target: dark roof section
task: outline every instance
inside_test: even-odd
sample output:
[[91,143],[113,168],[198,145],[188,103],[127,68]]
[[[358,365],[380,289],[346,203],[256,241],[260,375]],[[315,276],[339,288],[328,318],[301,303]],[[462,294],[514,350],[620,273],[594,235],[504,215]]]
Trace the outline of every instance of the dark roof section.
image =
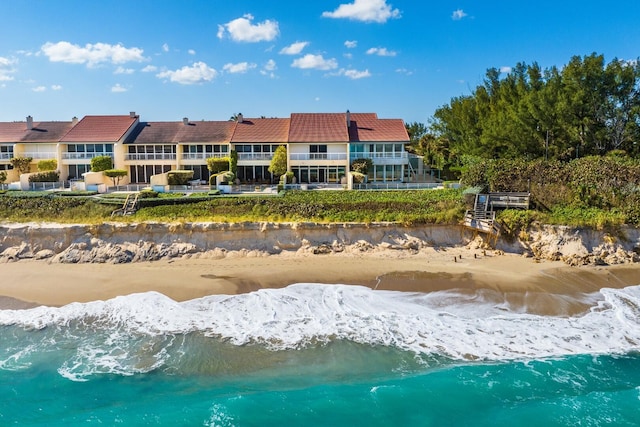
[[308,142],[342,142],[346,143],[350,140],[347,130],[346,113],[292,113],[289,134],[289,142],[299,142],[303,143]]
[[187,124],[182,123],[176,136],[176,143],[212,143],[225,144],[231,141],[236,125],[236,121],[194,121]]
[[376,113],[350,113],[351,125],[349,129],[350,142],[399,142],[408,143],[410,140],[404,124],[403,120],[399,119],[378,119]]
[[214,144],[212,143],[226,144],[230,142],[236,123],[231,121],[214,121],[182,122],[140,122],[134,131],[130,134],[125,143],[128,144],[153,144],[202,143]]
[[286,118],[271,118],[249,119],[244,118],[242,122],[238,122],[231,141],[234,143],[285,143],[289,140],[290,119]]
[[5,143],[53,142],[57,143],[64,135],[68,133],[73,126],[73,122],[34,122],[31,130],[27,129],[27,122],[4,122],[0,123],[0,142]]
[[61,142],[117,142],[121,140],[138,120],[138,117],[134,115],[114,115],[112,116],[86,116],[61,139]]

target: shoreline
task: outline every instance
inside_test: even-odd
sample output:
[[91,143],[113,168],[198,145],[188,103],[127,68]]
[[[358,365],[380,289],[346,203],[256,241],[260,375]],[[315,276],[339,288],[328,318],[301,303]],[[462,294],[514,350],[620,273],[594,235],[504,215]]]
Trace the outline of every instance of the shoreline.
[[[578,299],[580,295],[596,292],[605,287],[618,288],[640,284],[640,265],[634,264],[600,267],[593,266],[571,267],[560,261],[538,261],[518,255],[463,247],[422,250],[413,254],[401,252],[379,252],[360,254],[300,254],[296,253],[272,255],[249,253],[229,253],[223,257],[212,258],[193,256],[163,260],[115,264],[99,263],[64,264],[38,260],[23,260],[2,264],[3,278],[0,282],[0,309],[21,309],[39,305],[60,306],[74,302],[89,302],[142,292],[159,292],[178,302],[218,294],[231,295],[272,288],[281,288],[296,283],[313,283],[359,285],[373,289],[409,292],[431,292],[455,290],[472,295],[488,290],[515,304],[538,306],[530,308],[543,314],[557,314],[556,303],[544,303],[546,297],[560,296]],[[572,313],[584,309],[581,304],[562,308]]]

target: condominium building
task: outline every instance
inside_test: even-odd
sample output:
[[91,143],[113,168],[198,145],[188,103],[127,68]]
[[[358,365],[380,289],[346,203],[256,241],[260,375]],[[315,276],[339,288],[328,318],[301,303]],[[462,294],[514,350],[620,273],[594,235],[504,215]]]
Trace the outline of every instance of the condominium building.
[[92,158],[98,156],[111,156],[114,169],[124,169],[129,173],[122,183],[150,183],[152,176],[175,170],[193,170],[195,180],[208,181],[207,157],[228,157],[233,150],[238,154],[237,177],[243,183],[274,183],[280,178],[271,175],[268,170],[273,154],[280,145],[287,148],[288,169],[293,173],[298,183],[340,183],[348,172],[352,161],[362,158],[372,159],[373,166],[368,173],[368,182],[399,182],[408,180],[411,175],[411,167],[405,145],[410,141],[402,119],[379,119],[375,113],[293,113],[287,118],[246,118],[240,113],[234,121],[192,121],[187,118],[173,122],[144,122],[133,112],[127,115],[92,115],[66,122],[35,122],[29,115],[25,122],[0,122],[0,170],[8,170],[9,181],[18,179],[17,172],[12,170],[11,159],[15,157],[32,157],[31,172],[36,171],[38,161],[45,159],[56,159],[61,180],[81,179],[83,173],[90,171]]

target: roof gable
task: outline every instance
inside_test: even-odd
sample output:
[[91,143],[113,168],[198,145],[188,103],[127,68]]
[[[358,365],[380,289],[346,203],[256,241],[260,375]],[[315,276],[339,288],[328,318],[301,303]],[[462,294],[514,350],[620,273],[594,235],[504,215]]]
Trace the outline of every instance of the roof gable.
[[39,122],[33,123],[32,129],[27,129],[27,122],[20,122],[0,123],[0,142],[24,143],[35,142],[53,142],[57,143],[73,126],[73,122],[60,122],[51,121],[47,122]]
[[262,143],[284,143],[288,142],[290,125],[290,119],[286,118],[262,118],[260,119],[243,119],[243,121],[237,123],[232,139],[233,143],[253,142]]
[[350,142],[401,142],[406,143],[410,140],[404,124],[403,120],[399,119],[378,119],[376,113],[353,113],[350,115],[351,123],[349,129]]
[[292,113],[290,126],[289,137],[289,142],[348,142],[349,140],[345,113]]
[[121,140],[138,120],[138,116],[124,115],[117,115],[113,116],[86,116],[61,139],[62,142],[117,142]]
[[176,142],[181,143],[215,143],[226,144],[230,142],[236,125],[235,121],[196,121],[185,124],[181,122],[176,137]]

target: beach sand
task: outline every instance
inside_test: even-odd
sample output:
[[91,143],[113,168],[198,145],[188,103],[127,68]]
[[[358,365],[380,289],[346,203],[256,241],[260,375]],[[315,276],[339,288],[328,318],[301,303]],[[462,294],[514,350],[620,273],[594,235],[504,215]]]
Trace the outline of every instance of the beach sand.
[[179,302],[214,294],[238,294],[265,288],[280,288],[296,283],[315,283],[361,285],[380,290],[393,290],[409,292],[428,292],[455,289],[476,298],[481,290],[490,290],[492,297],[539,314],[572,314],[586,308],[571,297],[594,292],[604,287],[617,288],[640,284],[640,265],[630,264],[608,267],[570,267],[560,262],[538,261],[517,255],[462,248],[433,248],[414,254],[386,250],[359,255],[347,254],[308,255],[290,254],[255,256],[230,252],[227,256],[218,258],[195,257],[123,264],[63,264],[32,260],[23,260],[0,265],[0,308],[24,308],[36,305],[60,306],[73,302],[85,302],[141,292],[157,291]]

